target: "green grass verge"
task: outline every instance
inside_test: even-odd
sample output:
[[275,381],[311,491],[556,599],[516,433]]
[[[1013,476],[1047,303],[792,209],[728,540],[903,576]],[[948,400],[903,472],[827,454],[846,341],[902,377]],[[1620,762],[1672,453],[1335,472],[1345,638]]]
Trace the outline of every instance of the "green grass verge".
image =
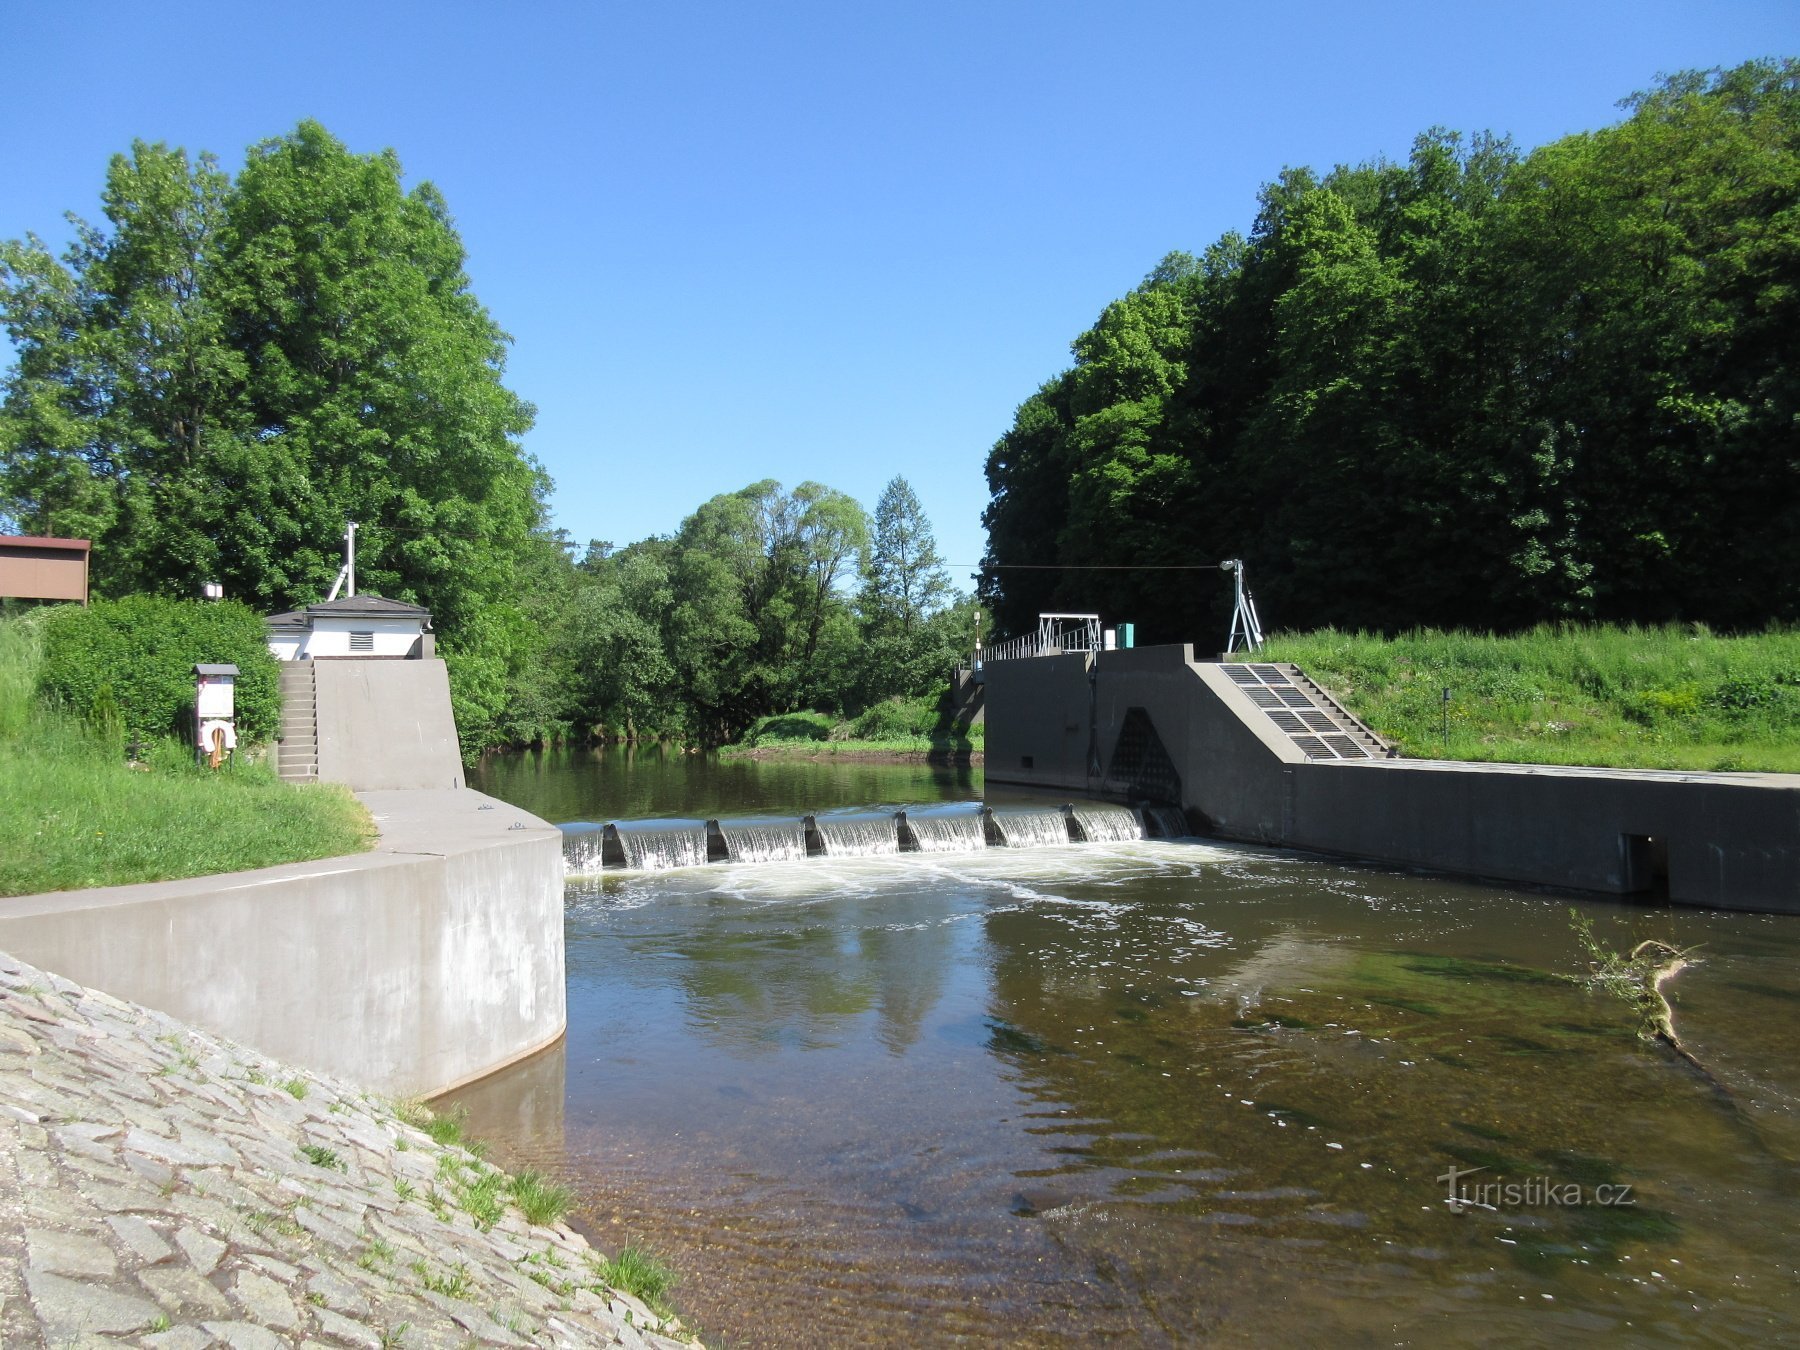
[[[1269,660],[1294,662],[1382,735],[1397,742],[1409,757],[1678,769],[1800,772],[1800,631],[1777,631],[1746,637],[1717,637],[1700,627],[1630,628],[1596,626],[1541,628],[1511,637],[1423,631],[1391,639],[1329,630],[1273,638],[1260,655]],[[1447,743],[1442,690],[1450,689]]]
[[982,750],[985,727],[981,723],[965,728],[955,723],[936,699],[890,699],[873,705],[851,719],[838,720],[824,713],[803,710],[760,718],[737,743],[719,748],[721,758],[803,758],[897,754],[956,753]]
[[346,789],[329,785],[296,786],[280,782],[264,765],[239,762],[215,772],[194,767],[190,751],[174,742],[158,742],[146,753],[146,768],[129,767],[119,743],[71,715],[43,707],[36,698],[36,672],[42,655],[30,620],[0,620],[0,896],[198,876],[339,855],[367,849],[375,833],[366,812]]

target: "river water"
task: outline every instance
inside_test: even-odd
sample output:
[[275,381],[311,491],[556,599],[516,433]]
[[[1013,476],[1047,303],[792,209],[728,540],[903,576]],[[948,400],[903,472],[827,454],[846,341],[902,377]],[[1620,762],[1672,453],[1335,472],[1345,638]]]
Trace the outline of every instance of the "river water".
[[[1800,1338],[1794,1237],[1800,1217],[1800,919],[1610,904],[1198,841],[1128,842],[816,859],[573,877],[568,886],[569,1035],[560,1047],[453,1095],[507,1162],[552,1170],[578,1189],[578,1220],[602,1248],[645,1242],[682,1274],[675,1302],[709,1334],[733,1346],[1522,1343],[1595,1335],[1626,1342],[1739,1344]],[[706,758],[607,751],[494,760],[471,783],[556,821],[793,812],[968,799],[981,793],[980,773],[905,766],[723,765]],[[1699,950],[1669,987],[1678,1026],[1712,1079],[1636,1036],[1632,1009],[1565,978],[1583,968],[1571,908],[1616,948],[1650,937]],[[1448,1204],[1451,1169],[1472,1204]]]

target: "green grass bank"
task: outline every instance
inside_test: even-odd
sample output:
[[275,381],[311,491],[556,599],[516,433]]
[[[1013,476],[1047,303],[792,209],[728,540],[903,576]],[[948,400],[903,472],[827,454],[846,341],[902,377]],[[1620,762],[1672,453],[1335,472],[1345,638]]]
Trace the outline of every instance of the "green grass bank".
[[1260,657],[1295,663],[1407,756],[1615,767],[1800,772],[1800,631],[1773,631],[1753,636],[1719,637],[1698,626],[1651,627],[1543,627],[1510,637],[1424,631],[1391,638],[1326,630],[1271,638]]
[[984,725],[962,726],[939,700],[925,699],[892,699],[873,705],[852,719],[839,719],[823,713],[803,711],[760,718],[738,742],[721,748],[718,754],[724,759],[915,758],[979,756],[983,748]]
[[372,821],[348,790],[332,785],[296,786],[280,782],[268,766],[244,758],[216,772],[195,767],[191,749],[167,737],[149,741],[140,766],[127,764],[122,727],[104,727],[47,704],[38,694],[44,654],[40,624],[29,616],[0,620],[0,896],[191,877],[340,855],[367,849],[375,837]]

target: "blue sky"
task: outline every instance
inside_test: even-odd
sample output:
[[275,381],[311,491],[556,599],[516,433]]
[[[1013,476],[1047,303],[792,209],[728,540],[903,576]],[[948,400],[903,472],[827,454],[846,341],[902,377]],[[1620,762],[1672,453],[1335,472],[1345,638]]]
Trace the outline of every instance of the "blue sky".
[[1258,187],[1284,167],[1404,156],[1415,134],[1431,126],[1507,132],[1525,147],[1616,119],[1615,102],[1662,72],[1800,52],[1800,3],[1790,0],[1426,4],[1397,0],[1291,0],[1287,3],[898,3],[384,4],[62,3],[7,13],[8,87],[0,115],[0,235],[66,240],[62,211],[95,216],[106,158],[138,138],[212,150],[234,170],[246,146],[314,116],[358,152],[394,147],[412,179],[432,179],[446,196],[467,246],[474,291],[515,339],[508,382],[539,409],[527,446],[556,478],[555,521],[582,542],[670,532],[705,497],[763,478],[821,480],[872,505],[886,480],[904,472],[922,498],[949,561],[980,559],[985,453],[1035,387],[1069,363],[1068,342],[1171,249],[1199,250],[1227,229],[1249,227]]

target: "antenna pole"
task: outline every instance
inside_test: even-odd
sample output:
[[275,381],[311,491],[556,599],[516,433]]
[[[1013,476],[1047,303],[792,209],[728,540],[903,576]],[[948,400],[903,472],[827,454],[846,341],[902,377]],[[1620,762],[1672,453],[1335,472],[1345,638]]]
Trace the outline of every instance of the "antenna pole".
[[1245,583],[1245,568],[1242,559],[1230,559],[1220,564],[1221,569],[1234,574],[1234,613],[1225,651],[1225,655],[1228,659],[1236,648],[1238,637],[1242,635],[1246,649],[1253,652],[1261,647],[1263,639],[1254,601]]
[[347,581],[347,596],[353,598],[356,594],[355,571],[355,535],[358,527],[356,521],[350,520],[347,524],[345,536],[346,542],[346,558],[345,569]]

